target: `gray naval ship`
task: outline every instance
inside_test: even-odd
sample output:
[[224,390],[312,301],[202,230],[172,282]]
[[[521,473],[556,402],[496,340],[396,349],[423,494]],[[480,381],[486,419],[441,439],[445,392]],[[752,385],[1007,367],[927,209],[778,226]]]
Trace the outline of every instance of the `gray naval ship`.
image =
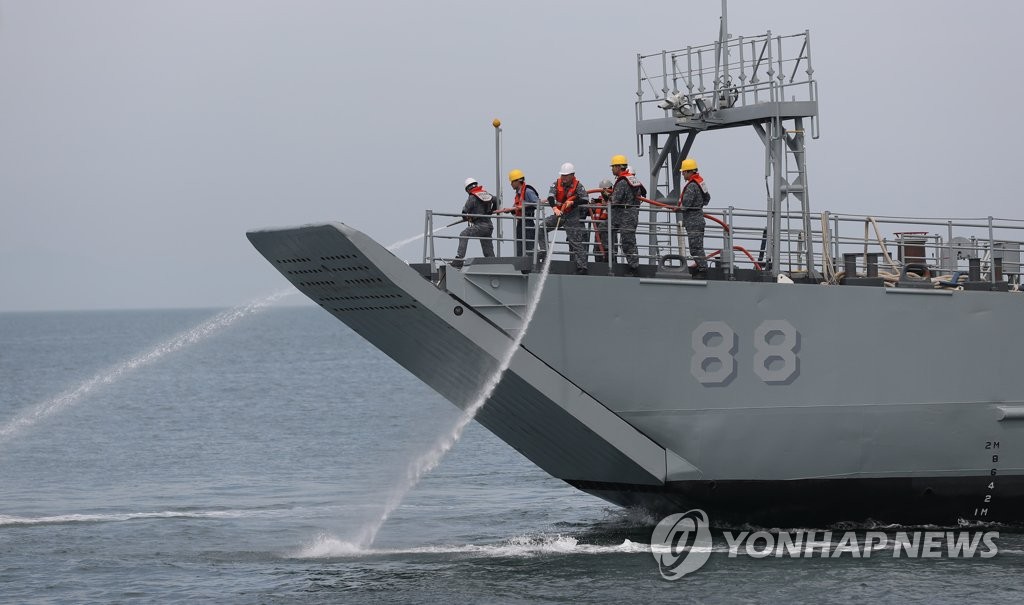
[[[811,211],[805,142],[818,136],[818,88],[812,65],[810,34],[728,36],[725,14],[717,42],[638,56],[635,113],[639,155],[647,159],[648,196],[638,233],[643,264],[639,278],[625,276],[623,258],[593,261],[602,250],[594,233],[589,275],[576,275],[562,244],[552,243],[553,262],[530,326],[498,385],[475,419],[552,476],[612,503],[667,513],[702,507],[715,523],[799,526],[868,522],[912,524],[1013,523],[1024,521],[1024,407],[1018,373],[1024,369],[1020,251],[1024,220],[884,217]],[[543,265],[536,254],[516,258],[508,215],[496,216],[496,258],[468,258],[461,269],[451,266],[455,238],[443,226],[460,215],[426,212],[422,263],[409,264],[354,227],[336,222],[248,232],[251,243],[296,288],[457,406],[466,410],[522,329],[528,298],[537,291]],[[678,168],[697,137],[732,128],[753,129],[763,144],[767,204],[759,208],[709,205],[706,245],[711,266],[705,279],[694,279],[686,269],[687,249],[675,207],[682,182]]]

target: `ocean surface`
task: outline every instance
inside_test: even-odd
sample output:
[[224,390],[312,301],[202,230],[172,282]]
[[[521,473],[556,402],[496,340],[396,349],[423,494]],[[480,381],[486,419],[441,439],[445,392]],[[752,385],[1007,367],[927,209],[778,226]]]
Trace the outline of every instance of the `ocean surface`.
[[0,313],[0,603],[42,603],[619,602],[1003,603],[1024,601],[1024,535],[1003,529],[998,543],[1001,553],[990,559],[895,559],[889,556],[796,559],[729,557],[722,535],[716,534],[710,559],[702,569],[675,582],[663,579],[648,546],[657,518],[638,510],[623,511],[551,478],[474,422],[439,466],[412,489],[367,549],[354,543],[377,520],[390,493],[402,482],[410,460],[428,450],[458,422],[458,410],[318,307],[275,306],[231,316],[218,316],[220,310]]

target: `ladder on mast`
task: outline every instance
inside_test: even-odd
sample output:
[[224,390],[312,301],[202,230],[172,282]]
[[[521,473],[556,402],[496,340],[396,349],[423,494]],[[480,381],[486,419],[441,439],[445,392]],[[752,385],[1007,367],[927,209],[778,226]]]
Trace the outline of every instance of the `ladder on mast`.
[[[650,198],[675,204],[681,188],[680,162],[689,155],[699,133],[726,128],[752,127],[764,146],[764,174],[766,182],[765,268],[773,277],[780,272],[784,253],[788,264],[806,268],[811,277],[815,268],[805,141],[807,124],[813,139],[818,137],[817,85],[811,63],[809,31],[786,36],[767,33],[749,37],[728,35],[726,5],[724,0],[719,36],[715,43],[637,56],[636,120],[638,156],[648,155]],[[671,247],[674,225],[658,221],[659,213],[651,211],[648,238],[649,255],[655,260]],[[782,217],[792,201],[799,203],[801,221],[796,230],[787,224],[785,231],[799,231],[800,250],[782,250],[782,241],[792,242],[792,237],[783,238]],[[732,250],[723,250],[721,261],[728,272],[732,272]]]

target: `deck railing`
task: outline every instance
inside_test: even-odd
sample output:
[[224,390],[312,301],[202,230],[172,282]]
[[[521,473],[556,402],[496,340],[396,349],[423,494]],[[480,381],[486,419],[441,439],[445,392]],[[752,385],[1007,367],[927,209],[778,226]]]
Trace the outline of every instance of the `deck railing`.
[[[720,268],[725,279],[736,276],[739,270],[753,270],[836,283],[844,277],[897,277],[908,265],[926,269],[929,277],[952,276],[960,272],[960,278],[995,282],[1005,280],[1019,285],[1021,278],[1021,248],[1024,243],[1024,221],[992,218],[927,218],[872,216],[826,212],[812,216],[812,233],[804,233],[800,213],[784,213],[780,238],[780,267],[770,268],[765,257],[765,229],[768,217],[764,210],[731,207],[706,209],[705,250],[712,268]],[[636,232],[643,235],[653,228],[660,244],[651,246],[647,237],[638,237],[638,250],[642,265],[677,266],[690,257],[679,214],[669,209],[654,207],[656,222],[641,221]],[[464,217],[460,214],[426,211],[422,260],[434,270],[453,261],[460,232],[466,223],[447,226]],[[493,222],[504,222],[503,237],[492,237],[497,255],[508,258],[515,255],[515,231],[512,214],[489,215]],[[547,233],[555,260],[570,260],[564,231]],[[549,208],[542,204],[538,209],[533,250],[528,256],[536,263],[539,259],[539,239],[545,235],[541,226]],[[589,262],[594,263],[601,252],[594,232],[595,222],[586,218]],[[626,264],[620,248],[606,263],[610,267]],[[480,244],[471,240],[467,258],[480,257]],[[814,265],[808,273],[806,247],[812,246]],[[607,221],[601,240],[607,243]],[[641,212],[641,220],[649,217],[649,212]]]
[[700,114],[702,104],[706,110],[748,106],[766,102],[813,101],[817,100],[817,85],[812,64],[809,31],[790,35],[775,35],[770,30],[764,34],[747,37],[741,36],[729,38],[723,51],[719,42],[637,56],[636,120],[664,117],[680,117],[688,111]]

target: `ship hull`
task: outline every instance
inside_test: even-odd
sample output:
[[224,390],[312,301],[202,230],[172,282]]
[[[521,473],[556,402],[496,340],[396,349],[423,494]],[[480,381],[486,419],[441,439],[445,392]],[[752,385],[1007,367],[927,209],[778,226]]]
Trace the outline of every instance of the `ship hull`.
[[[1024,409],[1014,377],[1024,361],[1015,346],[1024,317],[1024,296],[996,292],[938,293],[922,290],[714,281],[551,274],[521,346],[477,420],[548,473],[609,502],[667,512],[703,507],[714,522],[768,525],[818,525],[845,522],[903,523],[1018,522],[1024,519],[1024,448],[1020,448]],[[537,288],[538,277],[515,259],[493,259],[444,273],[436,285],[363,234],[342,224],[328,224],[251,232],[248,238],[298,289],[463,410],[469,408],[520,330],[528,295]]]
[[985,476],[776,480],[743,480],[670,482],[658,487],[578,481],[568,482],[578,489],[622,507],[637,507],[661,515],[697,508],[709,511],[716,526],[827,527],[836,525],[867,526],[886,524],[955,526],[965,523],[1019,525],[1022,521],[1021,509],[1024,505],[1024,477],[1007,475],[998,479],[998,497],[985,504],[985,495],[996,491],[987,489],[990,482]]

